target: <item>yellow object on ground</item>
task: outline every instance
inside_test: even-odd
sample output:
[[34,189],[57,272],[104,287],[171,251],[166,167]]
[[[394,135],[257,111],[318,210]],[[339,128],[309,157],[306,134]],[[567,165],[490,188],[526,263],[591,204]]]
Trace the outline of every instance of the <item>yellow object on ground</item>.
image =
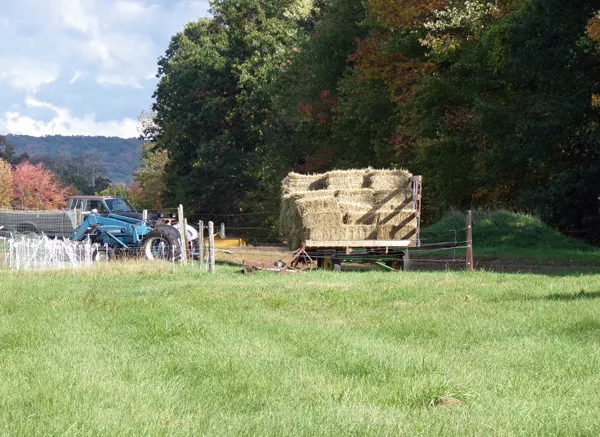
[[[215,236],[214,243],[216,247],[244,247],[248,244],[241,238],[220,238],[219,236]],[[204,241],[205,245],[208,245],[208,238],[205,238]]]

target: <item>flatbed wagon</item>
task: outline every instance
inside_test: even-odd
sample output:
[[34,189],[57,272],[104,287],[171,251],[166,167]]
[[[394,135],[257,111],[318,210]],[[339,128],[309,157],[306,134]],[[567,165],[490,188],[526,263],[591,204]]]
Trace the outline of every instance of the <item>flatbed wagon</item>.
[[417,247],[418,242],[414,240],[370,240],[348,241],[312,241],[308,240],[299,249],[294,252],[291,267],[297,268],[299,264],[307,264],[316,263],[317,268],[332,271],[340,271],[342,262],[359,263],[372,263],[392,271],[409,270],[410,261],[407,248]]

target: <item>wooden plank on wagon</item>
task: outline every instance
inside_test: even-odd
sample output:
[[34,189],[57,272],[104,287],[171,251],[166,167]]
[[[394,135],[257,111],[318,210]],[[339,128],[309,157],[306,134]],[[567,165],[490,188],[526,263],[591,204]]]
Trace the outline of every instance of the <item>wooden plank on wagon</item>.
[[336,248],[334,247],[353,248],[388,247],[398,247],[403,248],[412,247],[416,243],[412,240],[366,240],[344,241],[321,241],[307,240],[305,243],[306,248]]

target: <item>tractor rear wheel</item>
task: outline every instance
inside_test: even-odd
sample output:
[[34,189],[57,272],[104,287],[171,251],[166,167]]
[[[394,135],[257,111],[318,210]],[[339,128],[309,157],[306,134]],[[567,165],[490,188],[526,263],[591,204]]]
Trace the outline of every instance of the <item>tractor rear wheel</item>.
[[[145,236],[141,246],[143,255],[149,260],[159,259],[166,260],[180,259],[182,255],[181,248],[181,240],[173,232],[169,232],[163,229],[155,229]],[[174,231],[178,234],[178,231]]]

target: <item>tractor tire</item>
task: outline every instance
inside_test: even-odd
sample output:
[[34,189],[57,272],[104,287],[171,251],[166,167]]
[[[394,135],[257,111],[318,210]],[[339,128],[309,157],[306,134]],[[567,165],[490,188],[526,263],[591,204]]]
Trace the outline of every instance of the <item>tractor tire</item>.
[[182,258],[181,245],[181,238],[179,232],[169,226],[160,226],[147,234],[141,244],[142,254],[144,256],[149,260],[159,259],[164,260],[178,260]]

